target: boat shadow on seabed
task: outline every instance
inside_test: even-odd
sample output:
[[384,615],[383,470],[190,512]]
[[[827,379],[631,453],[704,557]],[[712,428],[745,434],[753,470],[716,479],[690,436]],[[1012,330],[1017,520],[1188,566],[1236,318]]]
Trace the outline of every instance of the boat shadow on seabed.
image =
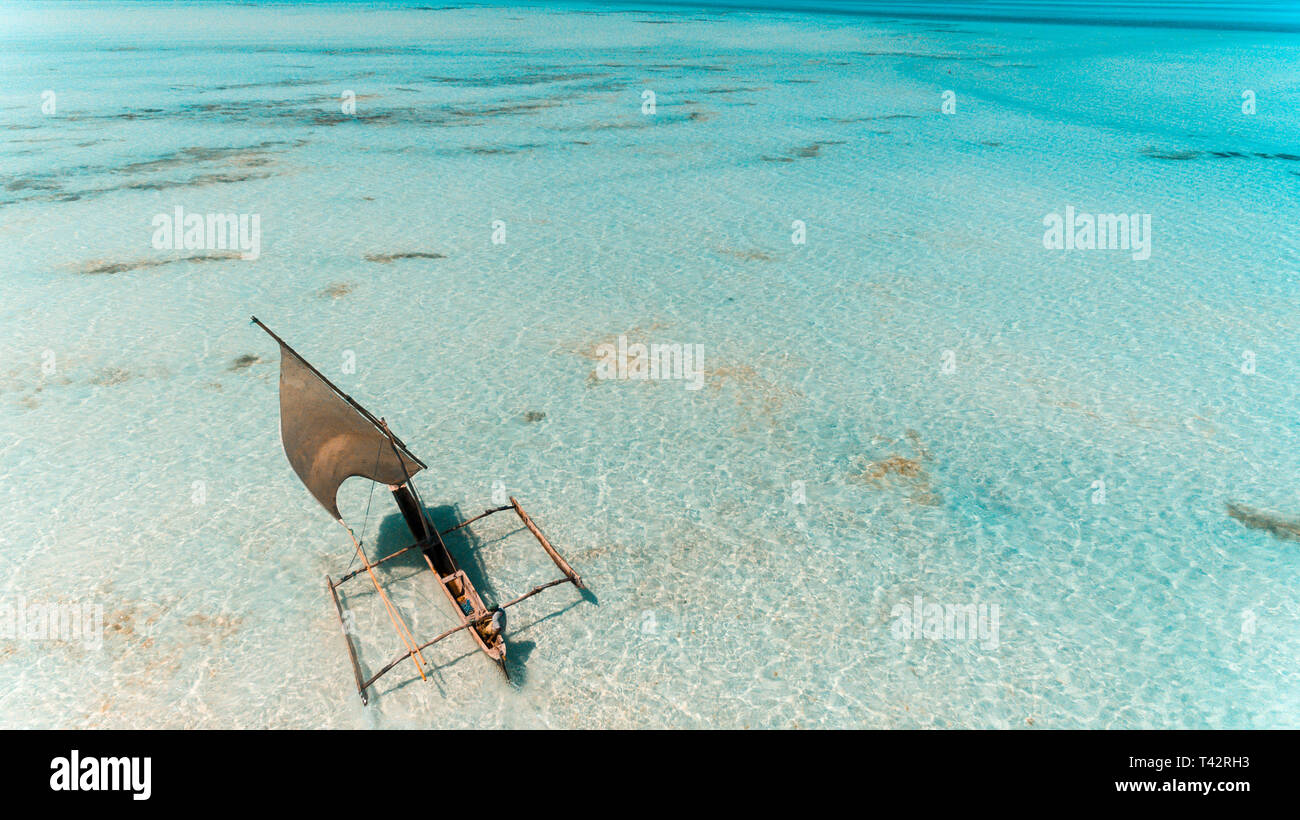
[[[513,496],[509,502],[460,521],[456,507],[425,508],[411,479],[427,467],[392,431],[385,419],[374,415],[333,383],[254,316],[251,320],[280,346],[280,437],[286,457],[305,487],[330,516],[344,526],[354,548],[353,566],[360,558],[361,568],[347,570],[336,581],[330,573],[325,575],[362,705],[368,704],[367,691],[387,673],[409,659],[423,681],[433,669],[423,651],[463,630],[509,680],[512,668],[505,639],[508,623],[505,610],[563,583],[585,591],[586,585]],[[468,525],[502,512],[512,512],[562,574],[508,600],[490,604],[482,599],[480,587],[495,600]],[[427,640],[414,634],[399,606],[388,596],[375,569],[391,559],[406,562],[422,557],[437,589],[441,590],[460,623]],[[339,586],[363,574],[380,600],[405,650],[367,678],[363,672],[354,619],[343,607]],[[363,477],[377,485],[386,486],[401,515],[384,518],[376,528],[376,546],[387,545],[388,554],[371,561],[363,542],[370,510],[369,499],[359,538],[340,513],[337,497],[341,485],[351,477]],[[456,552],[470,559],[470,573],[461,567]],[[517,644],[520,656],[531,653],[532,643]],[[452,550],[442,536],[453,536],[458,549]],[[514,669],[523,672],[516,654]],[[458,522],[444,529],[439,522]],[[594,595],[583,599],[596,604]]]
[[[482,549],[495,542],[529,534],[523,525],[486,541],[475,534],[470,527],[462,527],[443,535],[443,543],[490,608],[504,600],[493,584],[482,560]],[[527,683],[527,662],[536,645],[535,641],[519,639],[520,635],[549,620],[559,617],[583,603],[599,603],[590,589],[583,589],[579,599],[541,614],[516,626],[512,621],[508,633],[507,670],[511,685],[518,687]],[[367,540],[372,549],[371,561],[378,562],[410,545],[411,533],[401,512],[394,512],[381,520],[375,534]],[[411,550],[384,563],[394,582],[410,578],[418,583],[427,567],[417,551]],[[423,508],[430,522],[438,531],[446,531],[466,520],[457,504]],[[462,652],[448,651],[444,659],[429,658],[433,673],[478,654],[475,647],[467,647]],[[383,689],[375,689],[372,699],[405,688],[408,684],[421,682],[418,675],[412,675]],[[436,676],[433,680],[443,690]],[[361,591],[362,596],[375,594]]]

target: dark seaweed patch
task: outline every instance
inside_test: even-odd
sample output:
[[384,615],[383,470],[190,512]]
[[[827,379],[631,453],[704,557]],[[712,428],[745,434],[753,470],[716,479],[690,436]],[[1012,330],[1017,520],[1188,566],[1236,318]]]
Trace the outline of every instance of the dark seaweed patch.
[[690,63],[659,63],[644,65],[644,69],[657,72],[680,73],[702,72],[707,73],[724,73],[730,71],[730,67],[725,65]]
[[594,92],[610,92],[619,91],[627,88],[631,85],[627,80],[609,79],[578,83],[569,87],[567,94],[558,95],[557,99],[576,99]]
[[118,368],[108,368],[101,371],[91,380],[93,384],[104,386],[111,386],[123,383],[130,379],[131,375],[128,371]]
[[940,506],[943,500],[933,487],[933,480],[924,463],[929,460],[929,455],[921,445],[919,435],[909,429],[907,438],[919,449],[918,458],[910,458],[894,453],[885,458],[872,461],[864,461],[859,456],[851,460],[852,468],[845,478],[850,482],[864,484],[874,489],[894,489],[903,491],[911,503],[923,506]]
[[450,114],[457,117],[483,118],[524,114],[560,106],[559,102],[549,99],[525,100],[507,103],[478,106],[468,106],[454,107],[449,110]]
[[280,80],[251,83],[219,85],[209,87],[202,90],[213,91],[246,90],[262,88],[282,88],[286,87],[293,88],[322,85],[334,82],[328,79],[312,79],[286,78]]
[[[73,169],[75,173],[62,170],[11,181],[6,190],[31,192],[13,201],[70,201],[125,190],[161,190],[238,183],[273,176],[272,171],[250,171],[273,164],[272,152],[289,150],[306,144],[305,140],[292,141],[265,141],[248,146],[228,147],[188,147],[148,160],[131,162],[120,166],[84,166]],[[216,167],[200,168],[193,176],[126,180],[114,184],[71,191],[63,189],[65,181],[90,176],[151,176],[178,169],[193,170],[195,165]]]
[[1293,540],[1300,541],[1300,519],[1287,519],[1275,514],[1229,502],[1226,505],[1228,515],[1250,528],[1261,529],[1282,540]]
[[245,354],[232,361],[227,370],[234,372],[241,370],[262,362],[261,357],[255,354]]
[[38,190],[57,190],[58,186],[57,182],[51,179],[22,178],[18,178],[10,181],[5,184],[5,190],[13,191],[33,189]]
[[476,77],[429,76],[423,79],[433,83],[466,87],[487,88],[549,84],[598,79],[608,77],[610,72],[590,71],[556,71],[534,70],[511,74]]
[[112,170],[124,174],[140,174],[187,167],[197,164],[222,162],[239,167],[255,167],[269,162],[268,150],[287,143],[273,141],[265,141],[248,146],[234,147],[209,147],[201,146],[187,147],[151,160],[129,163]]
[[467,146],[461,149],[463,152],[475,155],[501,155],[516,154],[540,148],[545,147],[543,144],[535,143],[527,143],[515,145],[480,146]]
[[447,258],[443,254],[432,252],[400,252],[388,254],[368,254],[364,257],[367,261],[379,263],[390,264],[395,261],[411,259],[440,259]]
[[951,53],[939,53],[899,50],[894,51],[886,50],[872,50],[874,51],[853,52],[854,56],[873,57],[896,57],[940,61],[956,61],[978,59],[976,56]]
[[765,155],[760,158],[768,162],[792,162],[798,159],[815,158],[821,156],[823,146],[829,146],[843,144],[843,141],[835,140],[820,140],[815,142],[792,148],[782,155]]
[[[108,115],[72,116],[68,119],[118,119],[161,118],[204,121],[213,120],[225,123],[284,124],[329,127],[347,123],[381,126],[396,123],[437,126],[456,125],[466,117],[487,117],[530,113],[562,104],[558,99],[550,98],[529,99],[500,103],[427,106],[399,106],[379,107],[372,105],[359,106],[355,114],[344,114],[337,108],[338,98],[331,95],[311,95],[294,100],[271,103],[258,99],[231,100],[187,103],[156,114],[137,111]],[[379,95],[358,95],[357,102],[376,99]],[[590,75],[598,80],[603,75]]]
[[349,282],[343,282],[341,283],[332,283],[318,293],[321,298],[330,298],[334,299],[341,298],[351,293],[355,286]]
[[1140,153],[1150,158],[1175,161],[1185,161],[1197,159],[1206,156],[1218,159],[1243,159],[1252,157],[1260,159],[1272,159],[1288,161],[1300,161],[1300,155],[1285,153],[1276,153],[1254,152],[1249,154],[1244,152],[1233,150],[1212,150],[1204,151],[1189,149],[1164,151],[1151,147],[1147,147]]
[[338,112],[329,112],[317,111],[310,114],[310,124],[317,126],[334,126],[346,123],[377,124],[397,122],[400,118],[395,112],[391,111],[356,114],[349,115]]
[[1161,151],[1151,148],[1146,148],[1142,153],[1150,158],[1175,161],[1184,161],[1197,159],[1201,156],[1201,152],[1193,150],[1169,151]]
[[161,191],[173,188],[196,187],[202,187],[211,185],[236,183],[265,178],[273,176],[271,172],[253,173],[234,173],[223,172],[217,173],[201,174],[186,180],[161,180],[131,183],[120,187],[125,189]]
[[667,113],[661,112],[652,116],[625,117],[619,120],[593,123],[575,126],[556,126],[551,130],[562,131],[584,131],[582,132],[646,128],[653,126],[659,127],[690,122],[699,123],[709,121],[717,116],[717,112],[707,109],[697,109],[688,111]]
[[555,129],[563,131],[597,131],[631,129],[645,128],[651,124],[651,117],[640,117],[633,119],[627,118],[612,122],[599,122],[581,126],[566,126]]
[[104,263],[100,262],[89,263],[78,272],[89,275],[110,275],[145,269],[160,267],[181,262],[194,262],[198,263],[241,259],[241,253],[234,251],[194,255],[173,259],[138,260],[127,262]]
[[108,263],[96,265],[82,270],[84,274],[96,275],[103,274],[116,274],[163,265],[167,262],[149,260],[143,261],[120,263]]
[[848,117],[827,117],[826,120],[837,123],[846,124],[886,120],[907,119],[920,119],[920,115],[897,113],[892,114]]
[[771,254],[765,251],[755,249],[741,250],[723,248],[718,252],[746,261],[772,261],[776,258]]

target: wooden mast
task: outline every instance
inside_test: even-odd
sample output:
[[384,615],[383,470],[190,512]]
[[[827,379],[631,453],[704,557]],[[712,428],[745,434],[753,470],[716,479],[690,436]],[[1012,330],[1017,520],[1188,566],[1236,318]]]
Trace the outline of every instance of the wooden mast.
[[[327,574],[327,587],[334,603],[362,704],[368,705],[367,689],[409,656],[422,679],[426,679],[422,650],[460,631],[468,630],[480,648],[499,664],[507,679],[504,610],[559,584],[570,583],[585,590],[581,578],[551,544],[513,496],[510,505],[489,509],[446,530],[450,533],[484,517],[513,509],[565,577],[544,583],[500,605],[488,609],[466,573],[459,568],[430,519],[411,480],[413,473],[427,468],[391,431],[384,419],[376,417],[340,389],[255,316],[249,318],[281,346],[281,439],[291,465],[309,491],[347,531],[363,566],[342,576],[337,583]],[[417,547],[462,621],[423,644],[416,638],[374,574],[375,566]],[[416,542],[372,563],[359,539],[343,520],[335,501],[339,485],[350,476],[362,476],[387,485]],[[360,573],[368,575],[406,649],[367,680],[363,680],[358,651],[337,588]],[[352,451],[328,453],[323,465],[319,440],[364,439],[374,435],[367,423],[388,440],[396,461],[383,464],[377,454],[374,468],[349,461]],[[340,399],[361,417],[362,421],[337,414],[335,398]],[[322,391],[310,376],[328,389]],[[295,434],[287,439],[287,428]]]

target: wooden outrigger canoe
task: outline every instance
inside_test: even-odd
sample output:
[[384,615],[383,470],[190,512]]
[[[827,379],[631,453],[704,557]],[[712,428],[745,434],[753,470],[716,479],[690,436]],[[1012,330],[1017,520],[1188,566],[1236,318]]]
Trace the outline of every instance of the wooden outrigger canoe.
[[421,554],[429,568],[438,579],[438,584],[454,608],[462,624],[474,620],[474,626],[468,630],[477,645],[509,675],[505,664],[506,646],[498,624],[482,620],[489,612],[470,579],[458,565],[437,531],[430,526],[416,497],[406,486],[390,487],[407,524],[420,546]]
[[[281,347],[280,401],[281,409],[281,439],[291,465],[311,494],[347,531],[363,567],[344,575],[337,582],[325,577],[338,614],[362,704],[368,704],[367,690],[381,677],[409,657],[426,680],[423,650],[459,631],[467,630],[478,647],[510,678],[506,662],[505,609],[563,582],[585,590],[582,579],[555,549],[513,496],[510,505],[487,510],[440,533],[432,524],[411,479],[424,466],[390,430],[385,420],[376,417],[338,388],[257,318],[250,319],[276,341]],[[564,576],[543,584],[502,604],[489,608],[441,538],[486,516],[513,510]],[[413,549],[418,549],[459,619],[460,624],[421,644],[412,634],[375,575],[374,568]],[[336,503],[337,488],[351,476],[361,476],[388,486],[415,542],[372,563],[361,542],[343,520]],[[364,572],[369,576],[406,649],[368,679],[364,677],[338,593],[338,586]]]

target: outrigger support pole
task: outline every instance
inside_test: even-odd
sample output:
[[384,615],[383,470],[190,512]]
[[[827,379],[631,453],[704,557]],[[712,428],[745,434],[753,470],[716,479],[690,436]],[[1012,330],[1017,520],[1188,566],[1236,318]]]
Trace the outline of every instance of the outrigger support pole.
[[[403,554],[412,549],[427,546],[432,541],[423,539],[398,550],[376,561],[371,562],[371,567],[376,567]],[[439,532],[439,535],[446,535],[471,523],[494,513],[513,509],[508,505],[488,510],[453,527]],[[365,571],[363,567],[342,576],[338,585]]]
[[[451,628],[441,633],[432,639],[418,646],[418,650],[421,651],[438,642],[464,629],[490,621],[497,610],[503,610],[556,585],[573,582],[570,577],[556,579],[538,586],[527,592],[503,604],[493,608],[477,618],[471,618],[459,625]],[[396,666],[410,654],[406,653],[396,657],[362,685],[358,674],[359,687],[368,688],[387,672]]]
[[459,529],[473,522],[498,512],[509,510],[511,506],[507,505],[486,510],[482,513],[446,530],[440,532],[440,535],[445,535],[451,532]]
[[[439,534],[444,535],[490,515],[509,510],[514,510],[523,524],[534,536],[564,576],[540,585],[476,617],[469,617],[461,624],[446,630],[430,640],[396,657],[363,683],[353,644],[344,623],[335,584],[327,577],[347,643],[363,704],[367,703],[366,690],[405,659],[458,632],[490,621],[497,612],[517,604],[554,586],[570,583],[580,589],[586,589],[582,579],[550,543],[514,497],[510,497],[510,505],[489,509]],[[426,545],[429,540],[421,540],[369,565],[374,567],[411,549]],[[342,577],[337,584],[341,584],[365,569],[352,572]]]
[[365,692],[368,684],[363,685],[361,672],[354,646],[345,621],[339,597],[334,583],[328,574],[326,578],[328,587],[332,596],[352,665],[359,695],[363,706],[368,705],[368,698]]
[[[580,577],[568,563],[548,541],[514,497],[510,497],[511,505],[502,506],[486,510],[482,513],[446,530],[440,531],[439,535],[445,535],[492,514],[513,509],[520,518],[522,522],[536,538],[552,560],[571,582],[580,589],[586,588]],[[395,558],[411,549],[424,546],[431,542],[422,539],[371,563],[372,568]],[[362,568],[351,572],[341,577],[339,585],[366,570]]]
[[531,532],[556,565],[577,588],[585,590],[585,586],[580,577],[560,554],[556,551],[512,495],[509,501],[523,523]]

